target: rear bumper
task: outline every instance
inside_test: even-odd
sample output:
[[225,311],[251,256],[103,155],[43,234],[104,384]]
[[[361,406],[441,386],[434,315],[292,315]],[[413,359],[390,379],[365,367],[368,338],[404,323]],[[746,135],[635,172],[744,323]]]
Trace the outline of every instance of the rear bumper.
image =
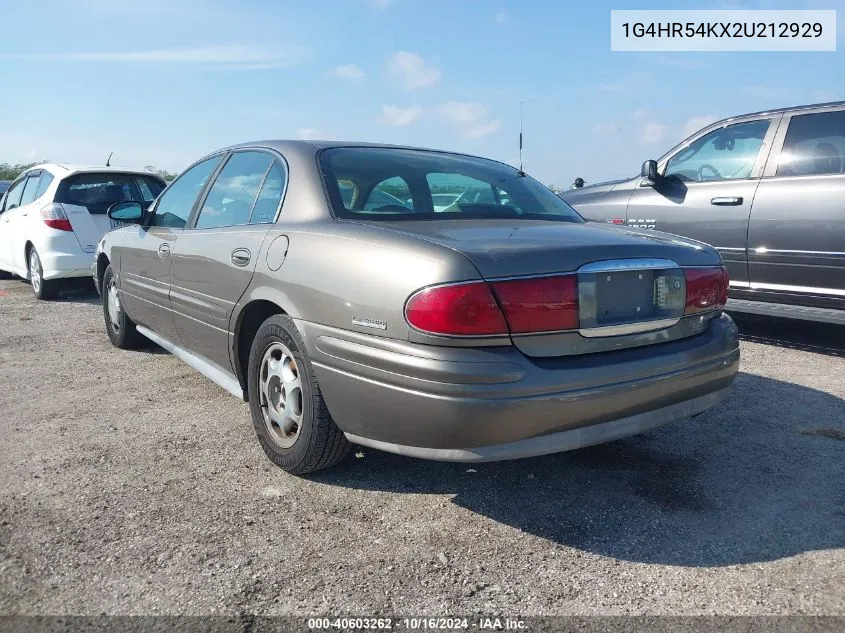
[[564,358],[529,359],[512,347],[477,349],[414,345],[299,323],[326,402],[335,421],[353,442],[399,453],[443,460],[478,461],[515,458],[560,451],[616,439],[702,412],[723,400],[740,366],[736,326],[726,314],[712,320],[702,335],[641,348]]
[[91,262],[93,255],[78,249],[78,252],[52,252],[48,251],[43,253],[39,250],[39,256],[43,270],[43,279],[47,280],[68,278],[87,277],[91,275]]

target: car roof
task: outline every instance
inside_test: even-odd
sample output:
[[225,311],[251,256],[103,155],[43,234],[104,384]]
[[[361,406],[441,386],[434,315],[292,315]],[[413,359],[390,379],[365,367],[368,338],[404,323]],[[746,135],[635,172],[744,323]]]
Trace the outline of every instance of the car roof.
[[56,175],[65,176],[77,173],[94,172],[136,173],[139,174],[158,176],[149,170],[125,167],[114,166],[94,165],[63,163],[43,163],[30,167],[27,171],[38,169],[46,169]]
[[772,115],[797,112],[810,109],[827,108],[845,107],[845,101],[836,101],[813,104],[799,105],[748,113],[739,115],[735,115],[721,120],[714,123],[720,123],[729,122],[735,119],[740,119],[750,117]]
[[513,166],[487,157],[428,147],[370,142],[319,140],[272,139],[240,143],[221,148],[207,155],[212,156],[225,151],[252,148],[267,148],[274,149],[285,155],[292,153],[302,156],[309,154],[313,155],[323,149],[336,148],[372,148],[406,150],[434,152],[490,161],[515,169]]

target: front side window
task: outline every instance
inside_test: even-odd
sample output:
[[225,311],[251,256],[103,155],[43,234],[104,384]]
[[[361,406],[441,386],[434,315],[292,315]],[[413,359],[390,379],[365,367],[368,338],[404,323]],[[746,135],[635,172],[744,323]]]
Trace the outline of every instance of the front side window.
[[197,229],[242,225],[247,224],[259,192],[273,160],[272,156],[266,153],[245,151],[232,154],[211,187],[198,216],[196,224]]
[[325,150],[320,155],[321,169],[335,214],[339,218],[388,220],[493,219],[554,220],[580,223],[584,221],[576,211],[542,184],[512,167],[487,159],[432,151],[373,147],[345,147]]
[[789,125],[777,169],[777,176],[795,176],[845,173],[845,110],[792,116]]
[[664,176],[683,182],[693,182],[744,179],[750,178],[770,123],[769,119],[733,124],[713,131],[699,138],[670,158],[666,165]]
[[184,228],[198,196],[202,191],[211,175],[221,162],[223,155],[218,155],[207,159],[193,166],[176,179],[161,196],[155,209],[155,213],[150,222],[150,226],[164,226],[174,228]]
[[110,206],[118,202],[133,202],[148,203],[153,199],[144,194],[144,188],[157,194],[165,188],[163,182],[156,177],[138,174],[111,172],[84,172],[70,176],[61,182],[56,192],[55,201],[60,203],[85,207],[90,214],[101,215],[106,214]]
[[6,193],[5,197],[3,210],[7,211],[19,206],[24,186],[29,178],[24,178],[14,183],[13,183]]

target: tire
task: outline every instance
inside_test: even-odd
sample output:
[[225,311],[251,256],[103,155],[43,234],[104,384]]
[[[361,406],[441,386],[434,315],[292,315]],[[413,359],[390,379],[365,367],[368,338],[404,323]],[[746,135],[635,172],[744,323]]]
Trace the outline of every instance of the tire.
[[114,274],[110,264],[104,274],[102,284],[103,291],[101,296],[106,330],[109,339],[114,346],[123,349],[136,349],[144,345],[144,338],[136,329],[136,325],[126,314],[117,294],[111,295],[115,285]]
[[260,327],[252,342],[248,366],[249,405],[254,427],[260,444],[270,460],[288,473],[302,475],[334,466],[344,459],[351,450],[351,445],[330,416],[300,335],[291,319],[283,314],[269,317]]
[[54,300],[58,295],[60,287],[60,280],[43,280],[43,268],[37,251],[34,247],[29,251],[28,262],[28,269],[30,282],[34,295],[40,300]]

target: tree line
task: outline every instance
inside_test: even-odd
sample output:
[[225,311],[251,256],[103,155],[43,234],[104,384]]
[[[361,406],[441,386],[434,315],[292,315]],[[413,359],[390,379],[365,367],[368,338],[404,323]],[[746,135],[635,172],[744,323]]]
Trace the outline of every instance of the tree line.
[[[14,180],[23,172],[38,164],[41,164],[50,161],[38,161],[40,162],[11,164],[9,163],[0,163],[0,180]],[[159,169],[152,165],[148,165],[143,168],[156,174],[168,182],[174,179],[177,174],[165,170]]]

